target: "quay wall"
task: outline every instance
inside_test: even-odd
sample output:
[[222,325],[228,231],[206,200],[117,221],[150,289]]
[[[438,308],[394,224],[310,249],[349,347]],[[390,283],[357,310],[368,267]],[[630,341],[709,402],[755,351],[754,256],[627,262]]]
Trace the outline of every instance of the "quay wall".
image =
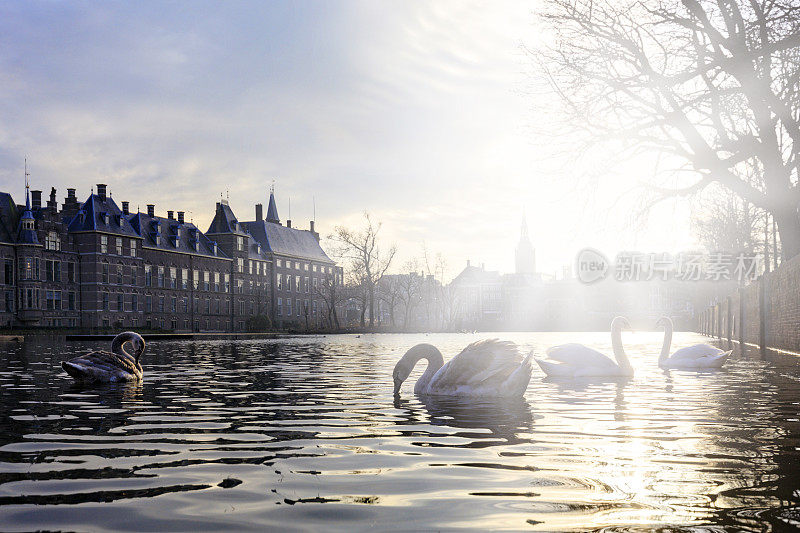
[[759,346],[763,349],[777,349],[795,352],[800,352],[800,255],[779,266],[775,271],[766,273],[747,285],[739,288],[733,293],[709,306],[700,313],[698,327],[700,333],[720,339]]

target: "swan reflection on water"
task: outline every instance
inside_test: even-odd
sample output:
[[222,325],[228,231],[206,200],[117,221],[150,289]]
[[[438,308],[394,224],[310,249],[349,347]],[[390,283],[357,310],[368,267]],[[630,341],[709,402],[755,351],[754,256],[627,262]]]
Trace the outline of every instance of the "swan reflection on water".
[[535,417],[528,401],[523,398],[468,398],[453,396],[422,396],[408,400],[395,396],[394,407],[406,411],[402,424],[428,424],[463,429],[488,429],[494,437],[501,437],[510,441],[519,441],[518,434],[532,430]]

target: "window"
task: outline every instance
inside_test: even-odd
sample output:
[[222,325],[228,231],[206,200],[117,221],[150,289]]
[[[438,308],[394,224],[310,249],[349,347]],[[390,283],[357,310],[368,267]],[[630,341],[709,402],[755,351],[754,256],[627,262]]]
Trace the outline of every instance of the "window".
[[180,285],[181,289],[186,290],[188,287],[188,269],[186,268],[182,268],[181,271],[181,281]]
[[305,293],[309,293],[310,292],[310,288],[309,277],[305,277],[304,280],[304,291]]
[[281,259],[277,259],[276,262],[276,266],[278,267],[282,267],[282,261]]
[[171,310],[173,313],[177,312],[177,299],[176,297],[172,297],[171,300]]
[[13,292],[6,292],[5,295],[5,310],[8,312],[14,312],[14,296]]
[[219,292],[220,290],[220,273],[218,272],[214,272],[214,289],[213,287],[214,292]]
[[158,312],[162,313],[164,312],[164,308],[165,298],[163,295],[159,295],[158,300]]
[[73,311],[75,310],[76,296],[75,292],[69,292],[68,295],[68,310]]
[[209,291],[210,289],[210,272],[208,271],[204,271],[203,274],[203,290],[205,291]]
[[237,284],[236,291],[238,294],[243,294],[243,280],[237,280]]
[[108,310],[109,308],[109,293],[105,292],[103,293],[102,294],[102,309],[104,310]]
[[157,269],[157,287],[164,287],[164,274],[165,270],[163,266],[158,266]]
[[297,292],[301,292],[301,277],[299,276],[295,276],[295,291]]
[[[145,298],[145,311],[149,313],[150,312],[152,312],[152,295],[146,295]],[[149,322],[149,317],[148,320]]]
[[226,293],[230,292],[230,274],[225,272],[224,277],[224,292]]
[[122,237],[118,237],[115,239],[116,243],[116,254],[121,256],[123,253]]
[[138,295],[136,294],[132,294],[131,310],[134,312],[138,312]]
[[237,236],[237,248],[239,252],[241,252],[245,251],[245,244],[244,237],[240,236]]
[[300,268],[300,263],[298,262],[294,262],[294,268],[297,270],[301,269]]
[[277,288],[278,290],[282,290],[282,275],[278,274],[277,277]]
[[304,315],[308,315],[309,309],[309,302],[306,298],[303,302],[303,313]]
[[124,294],[122,293],[118,293],[117,298],[117,311],[124,311]]
[[277,299],[277,307],[276,312],[278,316],[281,316],[282,314],[282,299],[283,298],[279,297]]
[[298,318],[301,314],[300,301],[301,300],[297,299],[295,301],[296,316],[298,316]]
[[145,279],[145,286],[150,287],[152,286],[152,266],[150,265],[145,265],[144,267]]
[[243,258],[237,258],[237,271],[240,273],[244,273],[244,262]]
[[13,260],[5,259],[5,263],[4,282],[7,285],[14,285],[14,267]]
[[291,298],[287,298],[286,301],[286,305],[287,311],[286,315],[289,316],[291,316],[292,312],[292,302]]
[[109,264],[107,263],[103,263],[102,266],[102,274],[101,278],[102,282],[106,284],[109,283]]
[[106,235],[101,235],[100,238],[100,252],[104,254],[108,253],[108,236]]
[[67,262],[67,281],[70,282],[74,282],[76,281],[75,270],[75,263],[71,262]]
[[130,239],[130,256],[132,257],[136,257],[137,255],[137,241],[134,239]]
[[118,264],[116,269],[117,271],[117,284],[121,285],[124,283],[123,276],[123,266],[122,264]]
[[56,231],[49,231],[46,237],[45,244],[45,249],[49,250],[58,251],[61,249],[60,243],[60,239]]
[[317,313],[317,301],[313,301],[312,304],[312,316],[315,317],[316,317]]
[[210,298],[206,298],[205,303],[205,314],[210,314],[211,310],[210,302]]
[[46,293],[46,310],[61,310],[61,291],[51,291],[47,290]]
[[200,271],[198,270],[193,270],[193,287],[195,290],[199,289],[200,279]]
[[305,271],[309,271],[309,265],[308,263],[304,263],[304,269]]
[[53,260],[45,260],[45,281],[61,281],[61,262]]
[[175,267],[170,267],[169,270],[169,284],[170,288],[174,289],[176,288],[177,272],[177,268]]

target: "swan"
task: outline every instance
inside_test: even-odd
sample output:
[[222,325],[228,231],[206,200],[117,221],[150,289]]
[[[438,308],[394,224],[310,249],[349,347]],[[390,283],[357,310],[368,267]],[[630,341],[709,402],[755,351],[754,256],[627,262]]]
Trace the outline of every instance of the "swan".
[[531,374],[531,354],[522,360],[514,343],[495,339],[476,341],[469,345],[446,364],[440,351],[432,344],[419,344],[408,350],[396,364],[393,371],[394,393],[399,394],[401,385],[407,378],[418,361],[426,358],[428,362],[426,370],[415,383],[414,392],[419,395],[441,395],[479,397],[517,397],[523,395],[529,383]]
[[570,378],[588,376],[632,376],[634,372],[622,346],[621,335],[622,328],[631,329],[628,320],[624,317],[618,316],[613,319],[611,327],[612,345],[614,356],[617,362],[595,349],[576,343],[563,344],[549,348],[546,353],[549,359],[545,360],[536,358],[537,362],[542,370],[550,377],[565,377]]
[[658,362],[659,366],[663,368],[701,369],[720,368],[725,362],[732,352],[723,350],[714,346],[705,343],[684,347],[677,350],[671,355],[669,355],[674,325],[670,317],[662,316],[655,325],[664,327],[665,333],[660,356]]
[[[145,349],[145,340],[137,333],[128,331],[121,333],[114,338],[112,342],[111,352],[99,351],[83,355],[61,363],[62,368],[77,381],[82,383],[138,381],[142,379],[143,373],[139,360]],[[133,345],[134,355],[129,354],[123,346],[129,342]]]

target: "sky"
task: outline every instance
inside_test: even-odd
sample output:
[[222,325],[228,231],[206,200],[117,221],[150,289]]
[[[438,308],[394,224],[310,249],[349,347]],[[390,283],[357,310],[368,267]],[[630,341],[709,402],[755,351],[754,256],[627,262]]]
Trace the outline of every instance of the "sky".
[[612,256],[618,251],[677,252],[696,245],[688,224],[689,206],[683,199],[661,203],[645,218],[634,216],[641,195],[637,185],[647,165],[607,168],[605,162],[576,157],[563,137],[553,142],[558,103],[527,51],[547,41],[536,20],[536,2],[420,2],[415,1],[311,2],[2,2],[0,11],[0,190],[11,192],[18,204],[24,201],[24,161],[27,157],[32,190],[57,188],[60,203],[71,186],[83,201],[96,183],[107,183],[115,201],[129,200],[133,209],[155,203],[157,214],[181,210],[205,231],[220,197],[226,197],[240,220],[253,220],[255,202],[265,203],[274,182],[280,217],[306,229],[316,207],[316,228],[325,238],[338,225],[358,227],[366,210],[380,223],[384,244],[397,244],[396,271],[425,249],[446,257],[449,277],[457,274],[468,261],[505,272],[513,271],[514,253],[524,212],[541,272],[551,274],[572,263],[578,250],[590,245]]

